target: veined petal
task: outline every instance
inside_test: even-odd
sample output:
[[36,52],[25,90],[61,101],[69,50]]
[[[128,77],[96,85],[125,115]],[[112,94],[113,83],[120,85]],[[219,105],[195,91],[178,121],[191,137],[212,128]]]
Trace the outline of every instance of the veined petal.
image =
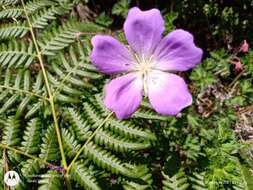
[[194,67],[199,63],[200,63],[202,57],[203,51],[194,44],[194,40],[192,34],[186,31],[180,29],[174,31],[170,33],[165,37],[164,37],[158,45],[154,53],[154,57],[156,57],[157,63],[156,68],[161,70],[168,71],[185,71],[190,69]]
[[131,9],[130,9],[126,20],[124,24],[124,31],[127,39],[130,45],[134,51],[140,55],[148,55],[152,54],[152,53],[162,37],[162,33],[164,32],[164,21],[159,10],[157,9],[153,9],[146,11],[141,11],[139,8],[135,7]]
[[151,104],[156,111],[157,112],[163,115],[175,115],[181,111],[184,108],[192,104],[192,97],[188,89],[186,84],[182,78],[174,74],[167,73],[160,71],[155,71],[150,74],[148,82],[148,96]]
[[142,82],[140,78],[135,74],[134,73],[130,73],[121,77],[119,77],[113,80],[108,83],[105,89],[105,98],[104,102],[107,108],[116,113],[117,118],[122,119],[129,118],[137,109],[142,100]]
[[101,35],[97,35],[92,38],[91,43],[92,41],[93,49],[91,55],[91,62],[102,72],[108,74],[114,74],[128,71],[132,68],[134,64],[134,60],[128,49],[121,43],[117,40],[110,36]]

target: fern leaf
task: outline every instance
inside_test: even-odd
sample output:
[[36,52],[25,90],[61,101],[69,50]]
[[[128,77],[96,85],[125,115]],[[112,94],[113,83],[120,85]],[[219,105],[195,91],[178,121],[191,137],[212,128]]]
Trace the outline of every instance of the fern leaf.
[[[0,104],[3,103],[1,110],[0,108],[0,113],[3,113],[10,110],[11,112],[11,108],[16,108],[16,115],[17,119],[19,117],[27,111],[28,109],[31,115],[30,109],[34,109],[33,114],[34,112],[39,110],[34,110],[37,107],[31,107],[29,106],[33,104],[36,105],[38,101],[37,101],[39,98],[39,102],[44,101],[46,101],[42,98],[34,97],[33,94],[37,94],[38,95],[42,93],[45,93],[41,95],[41,96],[45,95],[46,91],[42,88],[43,82],[43,76],[41,72],[37,75],[36,81],[33,85],[33,90],[31,93],[30,88],[31,84],[33,83],[31,75],[29,70],[25,70],[20,69],[17,74],[15,74],[16,70],[12,73],[8,68],[6,72],[4,84],[2,88],[0,86]],[[10,84],[15,81],[14,85]],[[11,95],[11,97],[8,96]],[[29,92],[27,93],[24,92]],[[35,103],[32,102],[37,102]]]
[[42,138],[41,151],[41,152],[39,156],[42,159],[50,161],[53,160],[57,160],[59,157],[59,149],[57,140],[54,128],[53,126],[49,126],[45,133],[44,137]]
[[163,183],[163,190],[173,190],[177,189],[178,190],[185,190],[189,187],[188,180],[184,171],[182,170],[184,169],[180,169],[174,176],[170,177],[167,175],[163,173],[164,178]]
[[91,170],[92,169],[86,167],[84,163],[81,161],[77,161],[79,162],[74,163],[71,169],[71,178],[76,181],[86,189],[89,190],[101,190],[101,189],[98,184],[95,177],[95,172]]
[[20,138],[20,121],[18,120],[14,117],[9,117],[6,122],[5,125],[5,127],[3,131],[2,139],[2,143],[10,146],[14,146],[18,144],[19,143],[21,139]]
[[26,119],[28,119],[35,115],[40,109],[41,111],[41,109],[43,106],[43,102],[38,102],[34,104],[33,104],[32,108],[26,113],[25,118]]
[[151,120],[155,120],[166,121],[170,120],[170,117],[166,116],[162,116],[158,114],[154,111],[153,112],[153,108],[149,108],[142,106],[134,113],[133,117],[138,118],[146,119]]
[[48,9],[47,8],[43,8],[45,9],[39,11],[35,16],[34,14],[31,18],[31,21],[32,27],[37,28],[43,29],[43,28],[49,24],[49,21],[54,20],[56,19],[56,15],[61,13],[60,12],[60,11],[58,7],[52,7]]
[[[155,140],[156,138],[152,132],[147,129],[142,129],[133,123],[129,121],[120,121],[116,119],[112,118],[105,123],[105,128],[109,128],[120,135],[125,136],[131,138],[139,138],[149,140]],[[98,108],[93,105],[90,103],[84,103],[84,110],[91,122],[93,122],[93,127],[96,127],[102,122],[101,113],[102,112],[102,115],[110,114],[108,110],[99,112],[95,110],[100,108],[99,106]],[[100,105],[95,103],[97,102],[93,102],[97,105]]]
[[[25,95],[27,96],[23,98],[23,99],[17,108],[16,115],[16,117],[19,117],[23,112],[28,105],[31,100],[32,100],[32,96],[30,95]],[[24,85],[23,89],[26,91],[29,91],[30,90],[31,78],[30,72],[31,71],[27,70],[24,73],[24,84],[23,87]]]
[[34,175],[38,174],[40,170],[41,166],[39,162],[37,160],[29,159],[25,161],[20,165],[22,165],[21,172],[22,172],[22,176],[27,179],[32,179]]
[[152,189],[151,186],[153,182],[152,178],[152,174],[146,166],[139,166],[135,169],[137,169],[137,172],[139,175],[140,176],[138,181],[125,180],[123,183],[123,189],[126,190],[143,190]]
[[[41,95],[46,97],[46,91],[43,87],[44,83],[44,80],[42,71],[38,71],[40,72],[37,74],[35,83],[33,85],[32,90],[33,88],[32,92],[37,93],[38,95],[42,94]],[[28,112],[26,113],[25,118],[26,119],[30,118],[31,117],[37,113],[38,113],[38,111],[42,108],[44,104],[43,100],[39,99],[41,100],[36,99],[39,101],[35,101],[37,102],[31,104],[32,106],[30,107]]]
[[127,181],[129,182],[125,182],[123,186],[123,189],[126,190],[145,190],[149,189],[148,186],[149,185],[143,184],[144,185],[135,182],[133,181]]
[[62,136],[64,149],[65,149],[68,156],[68,157],[72,157],[77,154],[77,153],[81,146],[75,139],[75,136],[70,133],[69,130],[62,128],[61,132]]
[[77,46],[70,46],[69,51],[69,53],[64,55],[63,53],[60,53],[59,56],[60,59],[57,59],[59,63],[57,64],[63,65],[64,69],[67,71],[68,75],[74,76],[78,76],[83,78],[92,79],[97,79],[101,78],[101,75],[98,73],[96,68],[88,62],[87,57],[87,55],[90,53],[83,50],[85,50],[84,48],[85,44],[78,43]]
[[68,119],[71,123],[73,125],[71,125],[75,132],[76,136],[79,141],[83,141],[87,140],[90,136],[92,132],[91,133],[90,128],[88,122],[83,120],[81,116],[77,111],[72,108],[68,108],[67,110],[67,114],[65,114],[69,117]]
[[23,9],[19,8],[7,8],[9,9],[5,9],[1,11],[0,12],[0,19],[7,18],[17,18],[22,15],[23,11]]
[[150,147],[150,141],[143,142],[136,140],[138,141],[130,141],[129,139],[120,137],[115,135],[110,132],[109,132],[101,130],[97,132],[95,136],[95,142],[100,145],[104,145],[116,151],[121,152],[133,150],[140,150],[145,149]]
[[[70,76],[66,79],[66,82],[70,83],[72,85],[83,87],[86,85],[85,82],[80,80],[80,78],[77,78]],[[57,75],[64,80],[64,78],[63,78],[65,75],[61,69],[57,64],[53,63],[52,64],[52,68],[56,74]],[[71,88],[71,90],[67,91],[67,90],[65,91],[76,95],[80,95],[81,93],[82,92],[73,88],[69,87],[67,88],[66,86],[66,89]]]
[[35,52],[34,54],[34,49],[32,43],[31,43],[28,45],[22,42],[18,43],[15,41],[12,42],[7,44],[1,44],[0,47],[0,63],[2,66],[6,66],[10,67],[15,66],[16,68],[20,66],[24,67],[26,68],[30,66],[30,65],[34,60],[36,56]]
[[47,0],[42,0],[44,1],[38,0],[34,0],[32,1],[28,1],[25,5],[26,8],[28,12],[28,14],[34,13],[34,12],[44,8],[48,6],[52,6],[56,4],[55,2]]
[[[57,95],[55,97],[57,101],[65,103],[76,103],[78,102],[78,98],[75,93],[73,95],[72,92],[75,92],[75,89],[71,87],[70,87],[67,85],[63,85],[62,90],[65,94],[61,93],[57,93]],[[48,71],[47,77],[48,75],[48,79],[51,84],[51,85],[55,87],[60,86],[61,83],[57,80],[57,78],[50,73]],[[76,96],[73,96],[74,95]]]
[[55,171],[51,170],[50,169],[47,173],[42,175],[40,181],[39,179],[38,184],[40,184],[39,188],[37,189],[40,190],[57,190],[62,189],[62,183],[63,185],[62,179],[60,174]]
[[21,38],[27,33],[29,29],[26,25],[26,24],[19,23],[16,23],[12,24],[7,24],[1,25],[0,32],[0,40],[3,39],[9,39],[18,37]]
[[[0,108],[0,113],[3,113],[7,110],[18,101],[19,94],[18,96],[18,94],[14,94],[9,98],[7,99],[2,106],[1,110]],[[20,69],[17,74],[15,78],[15,83],[14,88],[19,89],[21,85],[22,79],[23,71]],[[6,71],[7,75],[7,80],[6,78],[5,83],[9,83],[10,82],[10,78],[11,74],[10,75],[10,70],[8,70]],[[7,89],[3,89],[7,92],[6,93],[1,94],[3,95],[4,94],[5,96],[5,98],[8,94],[8,91],[5,90]]]
[[17,101],[19,96],[16,94],[12,96],[4,103],[4,104],[0,110],[0,114],[3,113],[11,107],[13,106],[11,105],[14,105]]
[[22,145],[21,148],[24,152],[31,154],[35,153],[39,151],[39,147],[37,146],[36,145],[40,143],[40,132],[41,124],[39,120],[35,118],[30,121],[24,132],[23,140],[21,144]]
[[205,183],[205,179],[204,177],[205,173],[204,172],[200,173],[197,173],[195,171],[191,177],[189,177],[190,182],[191,180],[192,189],[195,190],[208,190],[208,188],[206,184]]
[[1,0],[0,2],[0,6],[3,6],[14,5],[20,1],[18,0]]
[[41,41],[39,43],[41,49],[41,53],[45,55],[55,55],[55,52],[60,50],[68,46],[75,41],[76,37],[76,33],[79,31],[76,28],[75,24],[71,22],[69,22],[65,24],[57,29],[52,29],[54,30],[50,33],[43,36]]
[[138,174],[135,173],[133,168],[135,168],[134,166],[127,163],[123,163],[116,157],[110,153],[104,150],[100,147],[91,142],[87,144],[84,151],[84,155],[85,155],[91,160],[94,162],[100,167],[107,170],[111,171],[113,173],[117,174],[119,173],[126,176],[134,178],[138,177]]

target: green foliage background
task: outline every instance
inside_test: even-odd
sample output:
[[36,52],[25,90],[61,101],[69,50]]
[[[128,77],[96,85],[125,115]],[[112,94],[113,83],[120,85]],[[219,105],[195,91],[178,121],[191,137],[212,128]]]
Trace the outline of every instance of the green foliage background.
[[[248,33],[251,29],[252,13],[247,12],[253,5],[252,1],[246,1],[235,8],[237,1],[231,1],[229,5],[224,1],[211,1],[189,0],[162,2],[120,0],[115,2],[52,0],[0,0],[0,162],[0,179],[9,170],[15,170],[20,174],[22,182],[14,189],[37,189],[42,190],[73,189],[144,190],[148,189],[179,190],[189,189],[198,190],[234,189],[253,190],[253,118],[253,90],[252,86],[253,68],[253,52],[245,53],[235,53],[234,48],[228,49],[226,45],[236,47],[241,40],[245,39],[251,42],[252,38]],[[192,71],[182,74],[188,82],[191,91],[194,97],[194,104],[175,117],[164,117],[153,112],[146,99],[131,119],[122,121],[116,119],[114,115],[103,106],[103,87],[109,78],[100,74],[90,63],[89,56],[91,49],[90,38],[97,33],[111,34],[123,41],[122,22],[126,16],[129,8],[135,5],[145,8],[155,6],[161,9],[166,21],[166,32],[172,31],[177,25],[193,32],[200,47],[206,50],[206,56],[202,63]],[[237,73],[230,61],[236,56],[243,65],[243,70]],[[205,32],[205,26],[201,30],[197,25],[208,21],[211,33]],[[0,180],[0,190],[8,189],[2,180]],[[196,18],[196,12],[207,17]],[[226,42],[226,35],[232,36],[231,40]],[[240,34],[236,32],[239,27],[243,27]],[[246,22],[240,14],[246,14]]]

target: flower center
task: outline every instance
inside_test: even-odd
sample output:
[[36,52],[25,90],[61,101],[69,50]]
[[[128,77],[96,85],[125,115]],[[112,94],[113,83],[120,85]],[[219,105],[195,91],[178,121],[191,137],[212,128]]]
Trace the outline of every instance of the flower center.
[[154,63],[153,56],[152,56],[148,58],[143,57],[145,56],[139,57],[141,56],[136,56],[136,59],[137,63],[135,67],[135,70],[141,73],[142,74],[144,74],[152,70],[154,65]]
[[135,69],[138,73],[142,79],[144,92],[144,96],[147,96],[148,92],[148,85],[147,85],[150,73],[154,70],[155,60],[154,62],[153,56],[148,57],[148,58],[143,55],[144,56],[137,56],[136,54],[136,59],[137,63],[135,67]]

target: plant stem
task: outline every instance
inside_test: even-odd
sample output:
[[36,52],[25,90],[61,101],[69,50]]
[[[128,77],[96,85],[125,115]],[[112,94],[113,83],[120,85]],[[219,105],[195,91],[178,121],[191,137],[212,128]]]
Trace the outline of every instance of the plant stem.
[[85,148],[86,146],[92,139],[96,134],[98,130],[99,131],[102,128],[105,122],[112,116],[113,112],[111,112],[100,124],[92,134],[87,140],[84,145],[80,148],[76,155],[69,165],[66,171],[67,176],[68,175],[71,168],[74,163],[78,158]]
[[0,88],[3,88],[11,90],[18,91],[21,93],[25,93],[30,95],[35,96],[44,100],[45,100],[49,101],[50,100],[46,97],[40,95],[33,92],[28,91],[19,89],[17,88],[7,86],[1,85],[0,84]]
[[9,146],[5,144],[1,144],[0,142],[0,148],[4,149],[5,151],[5,149],[13,151],[15,153],[17,153],[23,155],[32,159],[37,160],[47,165],[54,166],[54,164],[52,164],[44,160],[29,154],[22,151]]
[[35,36],[32,25],[28,16],[24,2],[24,0],[21,0],[22,4],[27,20],[29,27],[30,32],[34,43],[37,54],[38,59],[41,67],[44,78],[45,83],[48,95],[48,97],[50,104],[53,117],[55,130],[56,132],[58,142],[62,160],[65,171],[67,168],[67,164],[64,152],[63,145],[62,141],[59,127],[57,119],[57,116],[55,108],[54,99],[52,95],[48,79],[47,75],[43,62],[42,56],[37,42]]

